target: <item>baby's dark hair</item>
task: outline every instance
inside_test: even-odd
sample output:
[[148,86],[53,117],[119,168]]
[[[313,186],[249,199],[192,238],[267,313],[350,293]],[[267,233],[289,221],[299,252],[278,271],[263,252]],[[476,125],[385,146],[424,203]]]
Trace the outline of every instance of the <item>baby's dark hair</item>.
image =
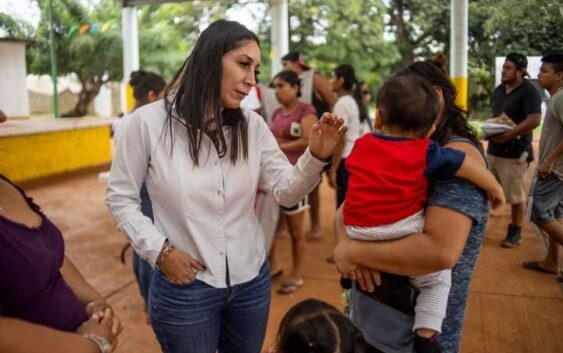
[[138,70],[131,73],[129,83],[133,88],[133,95],[136,101],[145,102],[147,99],[148,95],[152,90],[157,95],[161,93],[166,87],[166,83],[162,77],[154,73],[142,70]]
[[292,86],[297,86],[298,90],[297,93],[297,97],[301,97],[301,81],[299,78],[298,74],[290,70],[284,70],[275,75],[272,81],[278,78],[288,83]]
[[427,81],[415,76],[395,76],[384,83],[377,96],[377,107],[382,115],[383,125],[398,128],[405,132],[413,132],[418,136],[423,137],[431,128],[438,116],[440,106],[437,94],[433,88]]
[[315,299],[308,299],[297,304],[290,309],[283,318],[278,331],[276,353],[364,353],[366,349],[366,344],[360,331],[344,314],[328,303]]

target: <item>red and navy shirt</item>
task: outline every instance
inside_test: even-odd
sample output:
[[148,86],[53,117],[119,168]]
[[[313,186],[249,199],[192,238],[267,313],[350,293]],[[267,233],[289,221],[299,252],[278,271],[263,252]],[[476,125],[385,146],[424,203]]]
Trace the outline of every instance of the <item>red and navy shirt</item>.
[[461,166],[465,157],[464,153],[453,149],[441,147],[435,142],[428,139],[411,139],[388,136],[377,133],[365,135],[357,140],[351,153],[346,160],[345,165],[349,175],[345,206],[343,210],[345,225],[364,227],[373,227],[393,223],[412,215],[422,209],[426,203],[428,183],[429,179],[436,180],[453,178]]

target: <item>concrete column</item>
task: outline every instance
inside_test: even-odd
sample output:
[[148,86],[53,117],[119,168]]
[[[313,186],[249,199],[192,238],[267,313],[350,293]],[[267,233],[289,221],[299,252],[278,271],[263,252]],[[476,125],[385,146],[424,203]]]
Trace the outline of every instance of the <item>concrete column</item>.
[[132,88],[128,83],[131,72],[139,69],[139,46],[138,39],[137,16],[137,11],[135,7],[122,7],[122,35],[123,57],[123,79],[122,84],[121,107],[122,111],[126,112],[132,109],[134,102]]
[[281,57],[289,52],[289,35],[288,4],[288,0],[271,0],[272,10],[272,26],[271,41],[272,43],[270,57],[272,61],[271,67],[272,71],[272,77],[282,69],[281,61]]
[[468,105],[468,0],[451,0],[451,25],[450,48],[450,77],[457,90],[457,96],[456,103],[462,108],[467,109]]

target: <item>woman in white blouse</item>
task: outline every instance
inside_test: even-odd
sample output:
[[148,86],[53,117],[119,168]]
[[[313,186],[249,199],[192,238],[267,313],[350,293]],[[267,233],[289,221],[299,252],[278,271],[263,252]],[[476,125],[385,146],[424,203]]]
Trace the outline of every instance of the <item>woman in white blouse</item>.
[[[186,352],[209,353],[219,352],[252,353],[261,351],[269,312],[271,282],[265,254],[263,233],[253,210],[257,185],[270,190],[277,202],[285,206],[292,206],[300,200],[318,183],[324,159],[331,155],[346,132],[342,119],[327,113],[312,129],[309,147],[293,167],[289,163],[263,119],[254,112],[240,109],[240,102],[255,84],[260,61],[260,48],[257,36],[237,22],[219,20],[202,32],[192,52],[172,81],[174,86],[167,88],[164,101],[158,101],[137,109],[121,128],[115,157],[112,165],[106,201],[120,229],[129,239],[138,254],[155,266],[149,297],[149,317],[164,353]],[[154,211],[154,224],[140,212],[139,189],[144,181],[147,185]]]

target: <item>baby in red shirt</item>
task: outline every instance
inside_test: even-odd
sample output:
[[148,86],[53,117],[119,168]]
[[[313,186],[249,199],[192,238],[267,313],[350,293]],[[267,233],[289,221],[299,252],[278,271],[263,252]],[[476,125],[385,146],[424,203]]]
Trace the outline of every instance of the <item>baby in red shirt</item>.
[[[375,241],[395,239],[423,231],[424,221],[424,206],[426,202],[429,180],[463,177],[485,190],[495,208],[504,202],[502,189],[492,174],[478,161],[457,150],[442,147],[428,138],[434,131],[440,107],[438,95],[431,85],[424,80],[414,77],[394,77],[385,83],[378,94],[375,127],[377,132],[365,135],[357,140],[346,162],[349,177],[346,198],[343,208],[344,223],[349,237],[356,240]],[[431,338],[440,331],[445,316],[449,291],[451,284],[451,272],[447,270],[425,275],[410,277],[411,284],[420,291],[416,300],[414,329],[418,337]]]

